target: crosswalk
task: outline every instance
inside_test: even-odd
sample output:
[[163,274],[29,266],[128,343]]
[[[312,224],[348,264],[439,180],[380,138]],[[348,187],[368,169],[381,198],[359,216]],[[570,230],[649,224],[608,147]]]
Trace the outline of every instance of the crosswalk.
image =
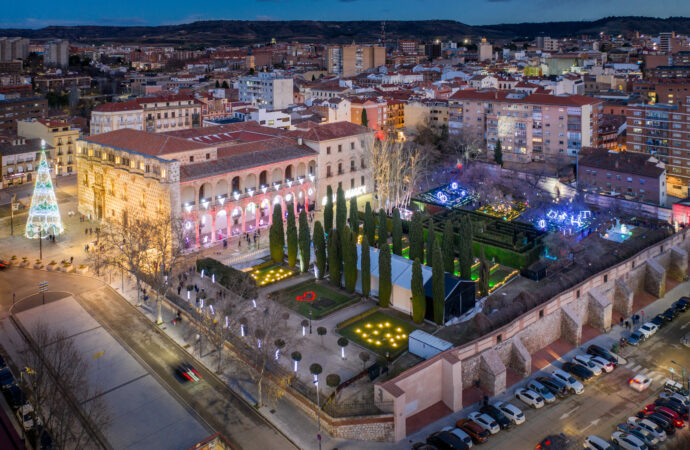
[[640,374],[650,379],[655,382],[665,379],[667,376],[660,372],[656,370],[652,370],[648,368],[645,368],[641,365],[630,359],[623,367],[631,370],[635,374]]

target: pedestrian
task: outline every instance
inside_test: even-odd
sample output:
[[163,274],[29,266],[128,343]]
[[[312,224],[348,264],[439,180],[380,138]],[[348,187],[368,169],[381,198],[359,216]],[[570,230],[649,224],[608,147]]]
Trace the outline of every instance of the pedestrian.
[[180,295],[181,291],[181,286],[178,286],[177,290],[178,294],[178,296]]
[[625,326],[627,330],[630,330],[630,323],[627,319],[625,322]]
[[91,228],[89,228],[89,233],[90,235],[93,234],[93,229]]
[[88,228],[85,228],[85,235],[88,235]]
[[241,239],[238,239],[238,248],[241,248]]
[[198,285],[196,284],[195,283],[194,288],[196,293],[200,292],[199,291]]
[[623,327],[623,323],[624,321],[621,315],[619,322],[619,324],[622,328]]
[[71,256],[70,259],[70,264],[74,263],[73,262],[73,256]]

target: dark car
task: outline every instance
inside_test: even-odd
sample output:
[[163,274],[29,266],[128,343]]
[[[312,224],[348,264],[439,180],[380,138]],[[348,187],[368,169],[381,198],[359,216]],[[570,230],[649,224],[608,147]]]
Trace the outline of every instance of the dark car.
[[681,297],[678,301],[674,302],[672,306],[677,310],[680,312],[683,312],[687,310],[690,306],[690,297]]
[[555,395],[560,398],[564,398],[569,396],[569,391],[567,386],[562,382],[552,377],[538,377],[536,380],[546,387],[548,389]]
[[672,420],[668,417],[656,412],[645,417],[646,419],[651,421],[655,423],[661,427],[665,431],[667,435],[671,435],[675,433],[676,429],[675,425]]
[[183,382],[195,382],[200,381],[202,377],[191,364],[187,363],[183,363],[178,365],[176,369],[176,374],[179,380]]
[[456,422],[456,427],[460,429],[469,435],[472,439],[475,444],[483,443],[487,440],[490,434],[488,430],[483,429],[480,425],[470,419],[461,419]]
[[0,370],[0,386],[3,390],[9,388],[16,383],[9,369],[8,368],[4,368]]
[[7,389],[6,393],[9,398],[9,402],[12,408],[16,409],[23,405],[27,403],[26,398],[20,388],[15,385],[13,385]]
[[641,343],[645,341],[646,338],[644,334],[638,330],[637,330],[632,333],[631,334],[627,339],[628,344],[635,346],[637,346]]
[[658,406],[662,406],[668,408],[682,416],[684,420],[688,420],[688,407],[672,399],[661,399],[661,398],[654,401],[654,405]]
[[509,429],[511,426],[511,422],[505,415],[501,410],[492,405],[486,405],[481,407],[479,411],[488,415],[493,418],[497,422],[501,429]]
[[664,311],[663,315],[667,320],[671,321],[675,319],[678,315],[678,311],[674,308],[668,308],[668,309]]
[[550,435],[543,439],[536,447],[537,450],[549,449],[553,449],[562,450],[570,448],[571,444],[571,440],[564,434],[562,433],[558,435]]
[[562,367],[563,370],[570,373],[578,378],[583,381],[587,381],[594,377],[594,373],[590,370],[581,365],[568,362],[565,362]]
[[453,450],[457,449],[460,450],[470,448],[461,439],[449,432],[445,431],[441,431],[432,434],[428,436],[426,442],[431,445],[432,445],[441,450]]
[[0,260],[0,270],[3,270],[9,267],[9,262],[4,260]]
[[614,364],[614,366],[617,366],[619,360],[609,352],[602,347],[595,345],[590,345],[587,349],[586,353],[593,355],[602,357],[607,360]]
[[6,367],[6,363],[3,357],[0,354],[0,369],[2,369]]
[[667,319],[661,314],[657,314],[650,322],[661,328],[666,325]]

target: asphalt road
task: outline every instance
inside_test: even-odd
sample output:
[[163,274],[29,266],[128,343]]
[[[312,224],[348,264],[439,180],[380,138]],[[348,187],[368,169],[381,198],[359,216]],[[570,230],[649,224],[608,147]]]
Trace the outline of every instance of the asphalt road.
[[[200,364],[195,362],[189,354],[156,327],[118,294],[97,280],[77,275],[15,268],[11,268],[0,273],[0,304],[2,317],[6,317],[15,292],[17,300],[30,296],[33,303],[43,300],[35,294],[39,282],[47,281],[49,285],[46,301],[65,295],[58,292],[68,292],[127,349],[189,410],[212,429],[221,432],[237,448],[287,449],[295,446],[274,428],[251,406],[245,402]],[[204,379],[197,384],[183,385],[174,377],[174,367],[182,361],[193,363]]]
[[[541,439],[551,434],[565,433],[579,443],[574,448],[581,448],[582,439],[593,434],[609,440],[617,424],[634,415],[647,404],[652,403],[660,391],[664,379],[671,376],[671,359],[690,369],[690,349],[679,344],[680,338],[690,330],[690,311],[686,311],[664,327],[652,338],[637,348],[628,347],[623,350],[623,355],[627,355],[626,361],[609,374],[603,374],[586,384],[584,394],[574,395],[537,410],[531,409],[516,399],[510,401],[525,412],[526,422],[519,426],[492,436],[485,446],[489,448],[504,449],[534,449]],[[654,380],[649,390],[640,393],[628,387],[628,380],[641,371]],[[677,434],[683,433],[690,434],[687,426]],[[680,369],[674,365],[677,375]]]

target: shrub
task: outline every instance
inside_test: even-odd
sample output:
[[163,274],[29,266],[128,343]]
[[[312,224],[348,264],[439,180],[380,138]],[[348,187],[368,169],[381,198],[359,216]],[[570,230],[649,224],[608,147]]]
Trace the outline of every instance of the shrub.
[[326,378],[326,383],[329,387],[333,388],[337,388],[340,384],[340,376],[336,374],[329,374]]
[[196,261],[197,272],[204,271],[209,274],[215,274],[217,282],[230,290],[237,295],[244,297],[253,297],[257,294],[256,283],[249,273],[246,273],[225,265],[218,261],[212,258],[204,258]]
[[315,375],[319,376],[318,375],[322,373],[323,370],[321,365],[317,363],[312,363],[314,364],[311,364],[309,369],[311,374]]

